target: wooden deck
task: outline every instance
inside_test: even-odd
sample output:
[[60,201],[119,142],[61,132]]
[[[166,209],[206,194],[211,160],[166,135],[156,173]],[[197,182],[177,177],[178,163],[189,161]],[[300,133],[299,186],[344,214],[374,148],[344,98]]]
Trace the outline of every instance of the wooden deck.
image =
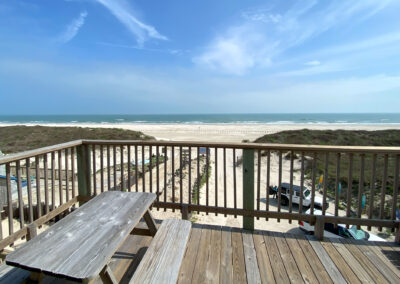
[[[392,243],[382,243],[328,239],[322,242],[316,241],[312,237],[263,231],[249,232],[234,228],[194,224],[180,272],[178,283],[315,283],[400,283],[400,247]],[[151,241],[151,237],[141,236],[130,236],[113,257],[110,267],[115,273],[117,279],[122,283],[128,283]],[[29,274],[22,270],[3,266],[0,270],[0,283],[21,283]],[[72,283],[69,281],[63,281],[47,276],[42,283]]]

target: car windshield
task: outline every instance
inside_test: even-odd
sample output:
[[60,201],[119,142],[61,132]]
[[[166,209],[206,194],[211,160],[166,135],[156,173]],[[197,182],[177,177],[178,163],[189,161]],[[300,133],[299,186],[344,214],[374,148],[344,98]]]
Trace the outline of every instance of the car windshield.
[[352,235],[354,239],[359,240],[368,240],[369,236],[370,235],[366,232],[360,229],[361,230],[358,230],[356,225],[354,225],[348,230],[351,235]]
[[306,198],[307,197],[311,194],[310,190],[306,189],[307,190],[304,190],[303,194]]

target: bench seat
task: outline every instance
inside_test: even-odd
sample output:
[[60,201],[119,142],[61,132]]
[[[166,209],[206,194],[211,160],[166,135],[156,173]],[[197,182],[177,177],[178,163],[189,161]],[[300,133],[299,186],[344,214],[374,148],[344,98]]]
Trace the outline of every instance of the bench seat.
[[181,265],[189,238],[191,229],[191,222],[183,220],[172,219],[168,219],[163,221],[143,258],[129,283],[176,283]]

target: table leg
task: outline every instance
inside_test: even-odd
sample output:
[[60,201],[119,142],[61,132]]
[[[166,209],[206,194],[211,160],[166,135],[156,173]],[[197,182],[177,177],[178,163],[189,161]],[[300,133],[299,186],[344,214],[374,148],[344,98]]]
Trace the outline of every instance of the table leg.
[[152,236],[154,237],[157,231],[157,227],[155,222],[149,210],[147,210],[143,217],[147,225]]
[[100,273],[100,277],[103,283],[106,284],[118,284],[118,282],[115,277],[113,273],[107,264]]

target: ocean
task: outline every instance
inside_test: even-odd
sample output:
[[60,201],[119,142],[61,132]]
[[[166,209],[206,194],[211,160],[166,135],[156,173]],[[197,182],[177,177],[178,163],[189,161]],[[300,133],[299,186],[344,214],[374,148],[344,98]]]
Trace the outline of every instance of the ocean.
[[0,124],[91,124],[121,124],[125,123],[168,124],[234,124],[238,123],[243,124],[400,124],[400,113],[303,113],[271,113],[269,114],[171,114],[153,115],[149,114],[137,115],[0,115]]

